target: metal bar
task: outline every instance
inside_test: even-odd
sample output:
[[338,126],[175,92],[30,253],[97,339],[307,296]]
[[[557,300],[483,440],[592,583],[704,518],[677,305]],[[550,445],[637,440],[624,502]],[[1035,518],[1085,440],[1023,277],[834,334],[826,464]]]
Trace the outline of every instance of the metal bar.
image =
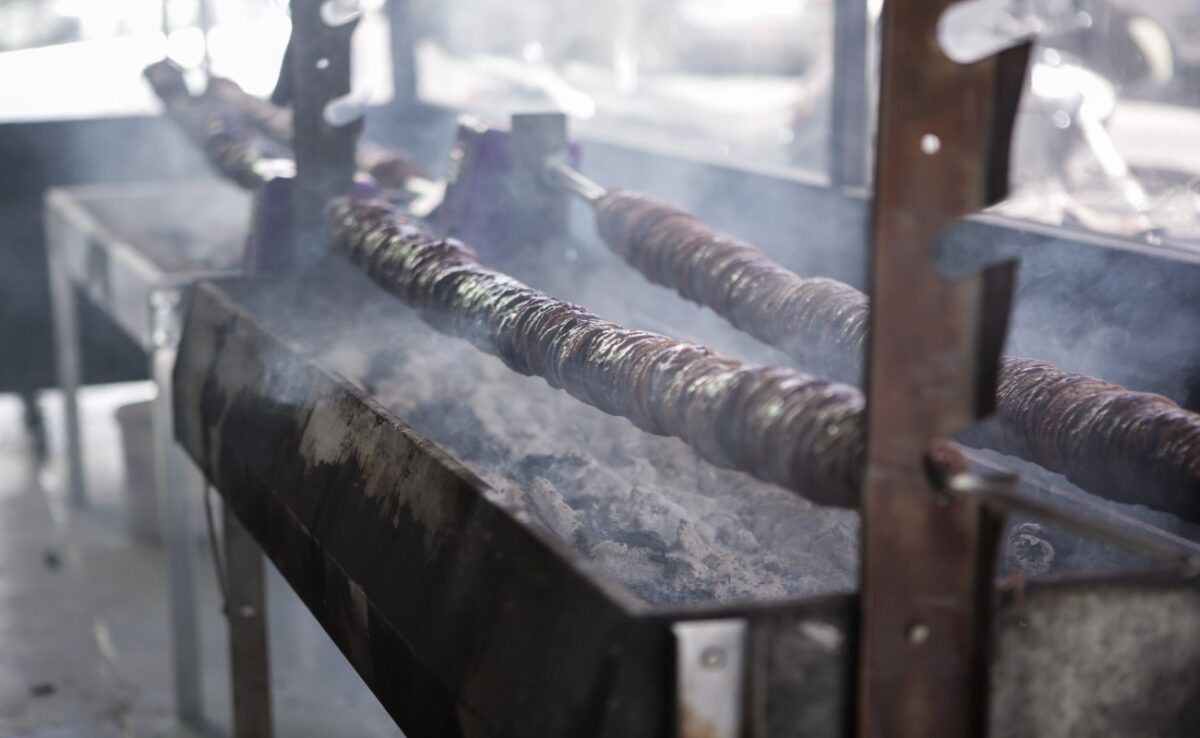
[[270,683],[270,671],[263,555],[257,544],[228,505],[222,505],[223,515],[225,561],[228,574],[228,600],[226,604],[229,632],[234,738],[271,738],[273,734],[273,720]]
[[81,339],[79,331],[77,297],[69,272],[64,240],[67,236],[57,214],[49,210],[46,219],[47,245],[58,384],[62,392],[67,474],[67,498],[71,505],[78,508],[86,506],[87,500],[84,477],[81,424],[79,418],[77,394],[81,383]]
[[[1119,511],[1090,496],[1038,481],[1027,476],[1019,478],[1014,492],[1034,504],[1041,504],[1044,499],[1048,504],[1067,513],[1076,512],[1078,516],[1088,520],[1096,520],[1100,525],[1126,530],[1132,529],[1132,534],[1139,537],[1157,537],[1171,545],[1177,553],[1193,552],[1200,553],[1200,543],[1196,543],[1166,530],[1154,524]],[[1011,470],[970,449],[963,449],[963,455],[972,467],[987,470],[982,473],[1004,477],[1012,474]],[[1034,492],[1018,492],[1022,488]]]
[[559,155],[547,159],[545,167],[545,180],[553,186],[560,188],[590,204],[594,204],[608,192],[605,188],[585,176],[572,167],[564,156]]
[[151,336],[154,346],[150,354],[150,372],[157,388],[152,417],[156,486],[160,497],[164,537],[167,550],[170,620],[176,713],[181,723],[195,727],[204,726],[200,650],[195,585],[193,544],[189,516],[188,494],[197,492],[198,473],[182,450],[173,441],[172,375],[177,350],[181,303],[177,290],[158,290],[151,294]]
[[953,0],[894,0],[884,5],[878,138],[872,219],[871,319],[868,370],[868,432],[866,481],[863,492],[863,579],[858,718],[858,733],[865,738],[962,738],[986,735],[990,608],[997,520],[975,500],[942,496],[928,469],[938,442],[989,413],[994,403],[997,365],[1016,271],[1009,264],[951,283],[940,274],[934,255],[935,238],[957,219],[991,203],[1006,191],[1009,139],[1028,54],[1028,44],[966,67],[943,55],[936,36],[939,16]]
[[1020,514],[1032,517],[1039,521],[1067,528],[1079,533],[1153,557],[1176,566],[1187,576],[1200,575],[1200,546],[1163,530],[1141,528],[1121,523],[1120,518],[1090,511],[1090,508],[1074,504],[1034,498],[1018,491],[1019,477],[1015,475],[985,475],[969,472],[963,472],[950,476],[946,481],[946,489],[961,496],[978,499],[986,506],[1004,514]]

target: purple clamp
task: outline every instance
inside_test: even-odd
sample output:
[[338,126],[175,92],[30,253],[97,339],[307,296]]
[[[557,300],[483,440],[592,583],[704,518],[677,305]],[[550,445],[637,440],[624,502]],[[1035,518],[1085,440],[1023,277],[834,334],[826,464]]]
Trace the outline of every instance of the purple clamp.
[[[244,271],[249,274],[276,275],[286,273],[296,264],[294,230],[294,197],[295,179],[292,173],[283,172],[267,178],[255,194],[251,227],[244,252],[243,265]],[[357,198],[378,197],[381,191],[380,186],[373,179],[361,174],[355,180],[351,196]]]
[[548,156],[565,154],[574,167],[580,161],[580,146],[565,141],[565,119],[551,115],[551,122],[562,120],[561,135],[556,136],[552,125],[549,131],[529,129],[526,120],[546,121],[546,116],[514,116],[513,131],[505,131],[466,117],[461,119],[452,153],[445,198],[428,219],[438,230],[471,245],[485,261],[503,261],[522,250],[566,232],[566,196],[548,187],[542,174]]

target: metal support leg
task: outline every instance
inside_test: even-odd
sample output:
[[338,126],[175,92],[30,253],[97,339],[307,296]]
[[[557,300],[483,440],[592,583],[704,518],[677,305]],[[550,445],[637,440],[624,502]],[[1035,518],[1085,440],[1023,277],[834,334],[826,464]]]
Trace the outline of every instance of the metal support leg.
[[224,542],[225,560],[228,573],[228,590],[227,615],[229,623],[234,738],[271,738],[273,732],[263,555],[257,544],[227,505],[223,505]]
[[74,507],[84,507],[87,501],[84,482],[81,431],[77,401],[77,392],[81,382],[81,352],[76,295],[69,275],[60,226],[53,216],[46,220],[48,256],[58,380],[63,399],[64,427],[67,459],[68,500]]
[[179,446],[173,442],[172,377],[178,339],[178,313],[181,296],[174,290],[164,290],[152,294],[151,303],[153,348],[150,369],[157,388],[153,417],[153,429],[156,481],[162,513],[164,538],[167,549],[172,641],[177,716],[184,725],[203,727],[201,671],[193,556],[194,549],[189,518],[189,495],[200,495],[202,479]]

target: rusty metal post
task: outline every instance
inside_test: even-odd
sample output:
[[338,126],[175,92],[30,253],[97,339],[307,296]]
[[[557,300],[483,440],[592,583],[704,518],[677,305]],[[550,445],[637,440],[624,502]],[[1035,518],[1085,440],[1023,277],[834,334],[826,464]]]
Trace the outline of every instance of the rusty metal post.
[[347,195],[352,191],[355,171],[355,155],[357,138],[362,126],[362,118],[341,126],[331,125],[326,118],[326,109],[331,102],[347,97],[351,91],[351,39],[357,19],[335,27],[328,26],[320,13],[325,0],[292,0],[291,7],[293,30],[285,67],[290,64],[292,86],[290,91],[294,110],[294,149],[296,164],[295,212],[295,246],[298,264],[310,264],[328,251],[330,241],[325,207],[332,199]]
[[884,7],[879,126],[872,224],[872,306],[868,377],[868,461],[863,503],[864,539],[858,718],[858,734],[865,738],[976,738],[985,734],[988,633],[995,523],[976,501],[945,495],[935,473],[938,442],[992,411],[997,360],[1006,325],[1014,271],[1010,263],[953,283],[939,274],[933,258],[935,238],[958,218],[992,203],[1005,194],[1011,130],[1028,57],[1027,43],[970,65],[958,65],[943,55],[937,36],[938,17],[954,0],[890,0]]

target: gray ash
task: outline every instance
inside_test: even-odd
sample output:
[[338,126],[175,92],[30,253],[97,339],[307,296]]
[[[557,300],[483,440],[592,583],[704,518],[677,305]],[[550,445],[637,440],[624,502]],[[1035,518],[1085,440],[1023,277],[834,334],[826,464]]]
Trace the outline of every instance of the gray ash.
[[1034,523],[1021,523],[1010,530],[1007,538],[1004,558],[1004,568],[1010,571],[1015,571],[1026,577],[1032,577],[1044,574],[1051,570],[1055,556],[1055,550],[1047,539],[1046,534],[1041,525]]

